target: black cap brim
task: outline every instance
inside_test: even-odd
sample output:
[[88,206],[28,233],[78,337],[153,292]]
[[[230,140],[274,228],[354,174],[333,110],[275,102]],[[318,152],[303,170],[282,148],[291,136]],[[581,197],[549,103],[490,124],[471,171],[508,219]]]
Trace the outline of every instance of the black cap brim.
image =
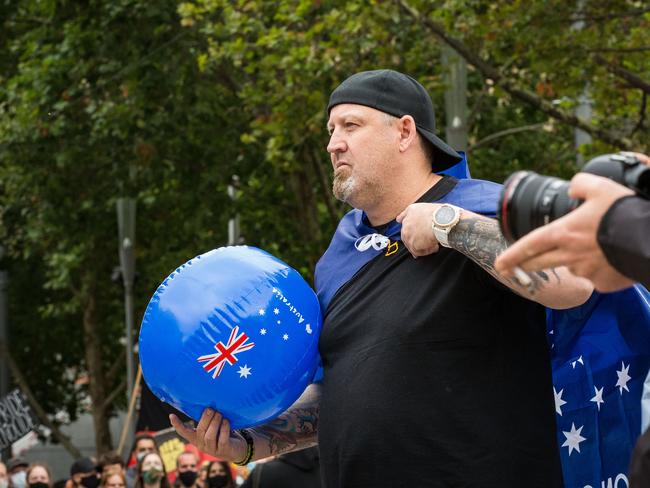
[[463,157],[441,139],[432,132],[418,126],[417,129],[424,139],[430,143],[434,152],[434,160],[432,166],[436,172],[444,170],[449,168],[461,161]]

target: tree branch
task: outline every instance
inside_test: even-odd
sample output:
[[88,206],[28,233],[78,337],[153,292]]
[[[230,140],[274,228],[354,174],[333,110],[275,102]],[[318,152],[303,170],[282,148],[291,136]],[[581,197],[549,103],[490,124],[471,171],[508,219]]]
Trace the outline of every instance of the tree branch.
[[650,94],[650,83],[647,82],[634,73],[613,62],[598,54],[593,55],[595,61],[606,66],[607,70],[628,82],[629,85],[635,88],[642,90],[645,94]]
[[600,48],[586,49],[585,51],[589,53],[609,52],[612,53],[628,53],[637,52],[650,51],[650,46],[640,46],[638,47],[631,47],[609,48]]
[[82,457],[81,452],[73,445],[68,437],[50,420],[42,407],[35,397],[21,371],[11,355],[5,343],[0,340],[0,358],[5,358],[8,364],[15,381],[19,388],[25,395],[28,401],[41,423],[51,430],[52,434],[75,459]]
[[115,360],[105,375],[106,380],[106,384],[112,384],[115,380],[119,371],[120,367],[124,365],[125,360],[126,356],[126,349],[124,348],[120,354],[115,358]]
[[115,399],[122,391],[126,386],[126,380],[124,377],[119,384],[106,398],[102,406],[103,411],[108,411],[110,407]]
[[631,150],[632,145],[631,141],[608,130],[594,126],[572,114],[567,113],[531,92],[517,87],[513,82],[502,75],[500,71],[493,67],[472,51],[460,41],[448,35],[442,26],[428,18],[423,17],[419,12],[408,4],[406,0],[395,0],[399,6],[443,42],[450,46],[454,49],[486,77],[490,79],[513,97],[530,105],[557,120],[573,127],[579,128],[598,139],[620,149]]
[[640,9],[623,12],[595,15],[584,14],[568,17],[567,22],[573,23],[583,21],[589,22],[590,21],[597,21],[620,18],[633,17],[637,17],[641,16],[650,11],[650,9]]
[[545,124],[543,123],[534,124],[523,126],[502,130],[489,135],[472,145],[468,148],[468,152],[472,151],[483,145],[484,145],[498,138],[522,132],[529,131],[538,130],[542,129]]

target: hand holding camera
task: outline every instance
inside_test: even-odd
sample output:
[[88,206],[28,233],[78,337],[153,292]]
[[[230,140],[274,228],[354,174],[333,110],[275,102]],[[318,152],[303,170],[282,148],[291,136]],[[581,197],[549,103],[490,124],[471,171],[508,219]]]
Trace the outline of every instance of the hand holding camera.
[[628,278],[612,267],[598,242],[597,235],[601,221],[614,202],[625,196],[636,194],[643,198],[649,198],[650,188],[650,158],[641,154],[602,155],[589,162],[582,173],[577,174],[570,183],[556,178],[539,176],[531,172],[518,172],[510,176],[504,185],[499,207],[499,218],[502,231],[508,242],[518,241],[497,258],[495,265],[497,271],[508,277],[519,267],[526,271],[537,271],[563,265],[567,266],[572,273],[590,279],[599,291],[613,291],[632,285],[635,280]]

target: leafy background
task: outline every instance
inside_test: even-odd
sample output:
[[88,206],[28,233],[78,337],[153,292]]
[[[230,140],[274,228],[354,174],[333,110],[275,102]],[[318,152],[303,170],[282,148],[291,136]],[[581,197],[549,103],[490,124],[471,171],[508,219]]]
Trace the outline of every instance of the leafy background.
[[[238,213],[244,241],[279,256],[311,280],[313,267],[346,207],[331,198],[325,107],[330,91],[354,71],[387,67],[407,72],[422,82],[434,99],[440,134],[445,135],[444,96],[447,87],[440,53],[450,45],[469,61],[467,90],[469,160],[473,176],[500,181],[517,168],[566,177],[578,171],[577,159],[622,149],[649,150],[646,99],[650,90],[650,10],[645,2],[625,0],[513,1],[449,0],[444,1],[206,0],[183,2],[168,0],[2,0],[0,8],[0,236],[4,252],[1,265],[9,274],[10,350],[48,416],[55,424],[69,421],[88,409],[93,414],[98,453],[115,445],[108,431],[108,418],[125,407],[123,289],[115,270],[118,262],[115,202],[121,196],[137,200],[137,240],[136,315],[139,319],[152,292],[174,267],[196,255],[227,243],[227,219]],[[581,122],[573,115],[582,95],[591,99],[592,118]],[[575,148],[575,125],[592,134],[592,142]],[[237,200],[232,201],[225,190],[235,174],[238,178]]]

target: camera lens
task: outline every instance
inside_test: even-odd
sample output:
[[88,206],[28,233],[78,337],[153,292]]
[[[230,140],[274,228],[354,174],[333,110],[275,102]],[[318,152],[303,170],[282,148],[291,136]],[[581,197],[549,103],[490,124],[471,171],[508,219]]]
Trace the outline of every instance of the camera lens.
[[502,233],[508,242],[513,242],[534,229],[550,222],[564,215],[578,206],[579,202],[568,197],[569,182],[558,178],[544,176],[528,171],[519,171],[512,174],[505,182],[499,199],[498,216]]

